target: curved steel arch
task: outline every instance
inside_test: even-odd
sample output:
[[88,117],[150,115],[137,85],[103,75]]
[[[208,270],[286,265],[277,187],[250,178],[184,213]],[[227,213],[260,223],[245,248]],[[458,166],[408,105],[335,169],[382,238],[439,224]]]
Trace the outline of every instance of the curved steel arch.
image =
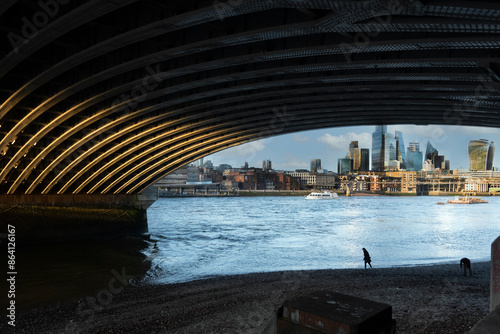
[[[251,0],[214,3],[210,0],[162,1],[158,0],[109,2],[91,0],[62,6],[43,24],[33,20],[37,33],[15,48],[6,41],[0,57],[0,193],[127,193],[140,192],[159,177],[188,162],[221,149],[275,134],[269,125],[279,112],[288,113],[293,119],[286,123],[281,133],[325,127],[382,123],[449,124],[500,126],[500,60],[500,5],[495,1],[457,1],[452,4],[438,0],[404,2],[328,0],[269,1]],[[7,2],[0,6],[0,16],[5,30],[18,35],[26,32],[21,18],[37,10],[23,2]]]

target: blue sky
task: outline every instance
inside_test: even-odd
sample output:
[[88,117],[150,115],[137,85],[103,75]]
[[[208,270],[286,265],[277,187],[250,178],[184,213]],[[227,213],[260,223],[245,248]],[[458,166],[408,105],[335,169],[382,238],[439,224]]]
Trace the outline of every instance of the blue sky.
[[[273,137],[248,143],[212,154],[204,160],[212,160],[215,166],[226,162],[234,167],[242,167],[246,161],[252,167],[262,167],[262,160],[271,159],[273,169],[295,170],[301,168],[309,169],[310,159],[321,159],[323,168],[336,172],[338,158],[344,158],[348,151],[349,143],[353,140],[358,140],[360,148],[369,148],[371,153],[371,136],[376,126],[362,126],[358,127],[352,127],[332,128],[301,132]],[[405,147],[412,141],[420,142],[421,151],[425,154],[425,150],[428,140],[451,164],[451,169],[469,169],[467,147],[468,139],[486,139],[494,141],[497,147],[494,162],[494,167],[500,167],[500,129],[484,127],[451,126],[437,125],[422,126],[410,125],[390,125],[386,127],[389,132],[402,131]]]

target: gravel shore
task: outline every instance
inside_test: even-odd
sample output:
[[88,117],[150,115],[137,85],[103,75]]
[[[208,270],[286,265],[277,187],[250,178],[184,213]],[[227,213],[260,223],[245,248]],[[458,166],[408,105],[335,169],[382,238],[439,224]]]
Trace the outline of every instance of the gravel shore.
[[[111,280],[107,289],[99,291],[94,295],[76,300],[56,303],[52,305],[19,313],[16,320],[16,333],[218,333],[260,333],[269,322],[275,311],[287,300],[319,290],[328,290],[390,304],[393,309],[393,317],[397,324],[397,333],[464,333],[488,313],[490,262],[472,263],[473,276],[464,277],[457,262],[453,264],[396,268],[298,271],[262,273],[219,277],[179,284],[139,286],[118,280]],[[0,332],[10,328],[3,322],[0,326]]]

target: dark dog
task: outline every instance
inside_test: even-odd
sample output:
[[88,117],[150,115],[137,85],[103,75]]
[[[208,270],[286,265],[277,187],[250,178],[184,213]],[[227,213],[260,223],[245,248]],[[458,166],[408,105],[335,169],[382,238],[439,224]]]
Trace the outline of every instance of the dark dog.
[[460,267],[462,270],[462,266],[463,264],[464,276],[467,276],[467,269],[469,270],[470,276],[472,276],[471,267],[471,263],[469,259],[467,258],[462,258],[460,261]]

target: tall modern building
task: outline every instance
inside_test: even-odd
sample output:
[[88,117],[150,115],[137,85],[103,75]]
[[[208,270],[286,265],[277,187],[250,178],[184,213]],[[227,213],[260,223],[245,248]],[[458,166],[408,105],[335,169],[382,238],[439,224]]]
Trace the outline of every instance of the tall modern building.
[[493,160],[494,156],[495,148],[494,142],[484,139],[480,139],[476,140],[469,140],[468,147],[470,170],[477,171],[484,171],[493,169]]
[[310,162],[310,171],[314,173],[318,172],[322,169],[321,166],[321,159],[311,159]]
[[369,166],[370,168],[369,161],[370,157],[369,156],[369,149],[361,148],[360,151],[360,166],[359,170],[364,171],[369,171]]
[[345,157],[347,158],[339,158],[338,161],[338,174],[343,174],[348,172],[352,170],[353,162],[353,160],[349,158]]
[[429,160],[433,161],[435,156],[439,155],[437,149],[434,148],[430,142],[429,140],[427,143],[426,151],[425,156],[426,161],[427,160]]
[[387,131],[387,125],[378,125],[375,130],[372,134],[372,171],[384,171],[384,154],[385,140],[384,135]]
[[384,136],[384,145],[383,158],[384,156],[383,163],[383,167],[382,171],[387,170],[391,170],[398,169],[397,164],[395,163],[397,156],[396,151],[397,153],[397,146],[396,137],[393,135],[389,133],[385,133]]
[[416,142],[410,142],[407,152],[406,165],[406,170],[409,171],[418,171],[422,170],[423,166],[423,154],[420,150],[420,144]]
[[425,160],[428,161],[431,166],[431,168],[435,169],[448,170],[450,169],[450,162],[449,160],[445,160],[445,156],[443,155],[439,155],[439,153],[437,149],[433,147],[429,140],[428,140],[426,149]]
[[396,131],[395,135],[396,139],[396,160],[398,160],[400,164],[400,169],[406,169],[406,156],[405,149],[402,132],[400,131]]
[[361,160],[361,154],[360,150],[358,146],[358,141],[351,141],[349,148],[348,158],[352,159],[353,163],[352,170],[356,170],[354,171],[360,170]]
[[272,167],[271,160],[265,160],[263,161],[263,165],[262,169],[265,171],[268,171],[272,169]]

